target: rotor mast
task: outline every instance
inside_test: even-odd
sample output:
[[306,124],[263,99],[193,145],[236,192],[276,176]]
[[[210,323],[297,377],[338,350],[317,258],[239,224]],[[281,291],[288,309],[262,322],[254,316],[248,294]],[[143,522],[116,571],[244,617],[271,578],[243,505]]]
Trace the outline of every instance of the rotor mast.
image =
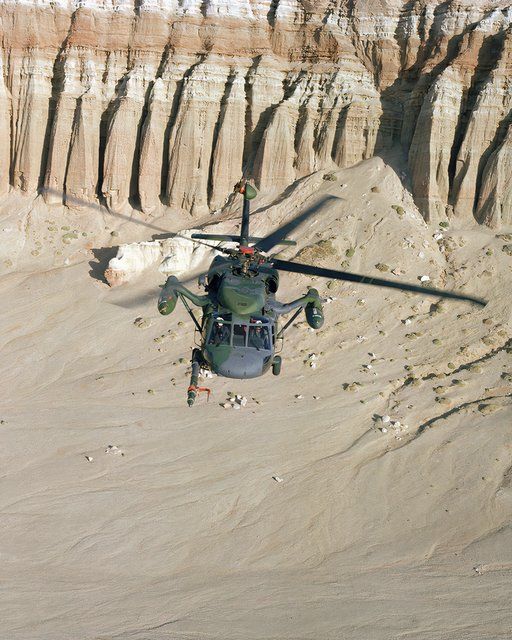
[[240,237],[240,243],[241,247],[248,247],[249,243],[249,229],[250,207],[250,200],[254,198],[257,194],[256,190],[247,181],[243,181],[240,185],[238,189],[243,196],[243,207],[241,228]]

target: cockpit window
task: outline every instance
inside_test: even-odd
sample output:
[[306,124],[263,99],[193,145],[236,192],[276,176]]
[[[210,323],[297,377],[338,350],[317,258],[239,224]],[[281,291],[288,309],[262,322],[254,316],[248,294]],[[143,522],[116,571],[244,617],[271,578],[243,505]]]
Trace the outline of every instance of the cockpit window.
[[268,327],[257,324],[249,327],[248,346],[260,350],[270,350],[270,342],[269,331]]
[[244,347],[246,340],[246,331],[247,327],[245,325],[235,324],[233,334],[233,346],[238,347]]
[[231,324],[216,321],[213,325],[208,344],[215,345],[229,345],[230,341],[231,329]]

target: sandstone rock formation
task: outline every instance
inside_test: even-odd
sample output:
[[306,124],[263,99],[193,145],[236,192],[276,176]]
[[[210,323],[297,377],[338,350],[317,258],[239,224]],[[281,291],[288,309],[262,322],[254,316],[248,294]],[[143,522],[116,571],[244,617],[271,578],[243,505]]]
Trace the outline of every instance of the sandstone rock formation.
[[[113,287],[131,281],[151,266],[159,262],[159,271],[166,275],[172,274],[179,277],[183,274],[191,274],[195,269],[213,259],[213,257],[220,253],[205,245],[189,241],[192,233],[200,231],[197,229],[181,231],[179,236],[163,240],[126,244],[119,246],[116,256],[109,261],[109,265],[105,272],[105,277],[109,285]],[[216,245],[221,243],[211,241]]]
[[512,49],[512,6],[501,0],[402,3],[397,0],[364,1],[248,0],[58,0],[7,0],[0,5],[3,51],[0,84],[0,123],[3,136],[0,157],[0,196],[10,189],[32,194],[43,191],[48,204],[64,202],[76,207],[77,198],[90,202],[98,199],[112,209],[167,213],[180,208],[197,216],[222,207],[241,175],[252,177],[261,189],[281,192],[296,180],[317,171],[348,166],[400,144],[408,158],[413,195],[426,220],[436,222],[452,211],[461,221],[479,221],[496,227],[512,219],[509,176]]

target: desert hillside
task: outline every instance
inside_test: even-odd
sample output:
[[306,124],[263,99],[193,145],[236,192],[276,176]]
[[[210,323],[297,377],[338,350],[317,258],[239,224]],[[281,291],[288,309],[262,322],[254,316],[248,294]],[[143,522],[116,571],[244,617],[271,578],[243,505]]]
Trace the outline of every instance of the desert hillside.
[[[1,404],[2,472],[0,548],[3,562],[2,635],[13,640],[233,638],[473,640],[507,638],[512,624],[510,601],[512,487],[510,277],[512,236],[479,226],[438,228],[427,226],[393,168],[378,158],[300,183],[272,207],[254,205],[253,230],[263,233],[301,207],[319,205],[314,217],[293,234],[299,245],[282,253],[304,261],[415,282],[426,274],[432,283],[487,297],[487,308],[342,283],[312,281],[325,299],[326,326],[315,334],[299,318],[285,339],[282,374],[243,381],[215,378],[205,381],[214,391],[209,403],[202,397],[191,410],[186,407],[187,372],[193,340],[192,324],[182,307],[170,318],[158,316],[153,292],[161,276],[154,266],[126,285],[111,289],[103,280],[101,262],[86,249],[66,245],[67,264],[40,270],[39,257],[0,280],[4,313],[1,320],[3,398]],[[287,301],[313,283],[308,278],[283,274],[279,297]],[[146,230],[139,225],[107,216],[111,229],[124,236]],[[222,408],[230,392],[246,396],[249,402],[239,410]],[[45,220],[32,226],[32,243],[48,234]],[[66,213],[73,229],[84,214]],[[226,231],[236,228],[234,219],[218,224]]]

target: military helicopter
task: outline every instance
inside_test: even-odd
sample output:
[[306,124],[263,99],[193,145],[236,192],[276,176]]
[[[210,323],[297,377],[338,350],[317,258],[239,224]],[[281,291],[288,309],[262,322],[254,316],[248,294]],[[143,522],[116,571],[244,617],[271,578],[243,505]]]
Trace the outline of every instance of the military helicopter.
[[[487,301],[468,295],[422,286],[282,260],[267,254],[277,245],[296,245],[286,237],[318,209],[326,200],[309,209],[263,238],[249,236],[250,201],[258,194],[253,186],[243,179],[234,189],[244,196],[240,235],[225,235],[197,233],[190,237],[171,234],[152,223],[133,219],[127,215],[107,210],[110,215],[145,226],[159,232],[207,245],[219,253],[213,260],[207,272],[201,275],[198,282],[205,290],[205,295],[195,294],[174,276],[170,276],[162,288],[158,300],[158,310],[163,315],[172,314],[180,298],[191,317],[200,336],[200,347],[193,349],[190,384],[187,391],[187,403],[191,407],[201,391],[211,392],[206,388],[197,386],[201,369],[226,377],[241,379],[258,377],[271,369],[274,375],[279,375],[281,370],[281,356],[276,353],[276,344],[303,309],[308,325],[315,330],[322,327],[324,320],[322,301],[317,290],[310,287],[305,295],[288,303],[279,302],[276,297],[279,285],[279,272],[283,271],[408,291],[425,295],[467,301],[484,307]],[[104,211],[101,207],[72,196],[66,196],[66,201]],[[234,249],[205,243],[204,240],[237,243]],[[281,329],[278,324],[279,316],[296,311]],[[202,309],[202,319],[198,321],[188,302]],[[50,194],[64,195],[53,189],[47,189]]]
[[[193,350],[190,384],[187,391],[187,402],[190,408],[201,391],[211,391],[198,385],[200,369],[204,369],[225,377],[243,379],[261,376],[271,368],[274,375],[279,375],[281,370],[281,356],[276,353],[276,343],[299,314],[304,310],[307,322],[313,330],[322,327],[324,318],[321,299],[317,290],[311,287],[304,296],[287,303],[279,302],[276,297],[279,285],[279,272],[283,271],[416,292],[425,295],[461,300],[484,306],[487,301],[458,293],[287,261],[267,255],[276,245],[296,245],[286,237],[313,212],[311,208],[263,238],[252,237],[249,233],[249,203],[258,193],[248,182],[241,182],[237,189],[244,197],[240,235],[192,234],[191,239],[197,242],[205,240],[235,242],[238,246],[234,249],[217,246],[212,247],[222,254],[214,258],[207,272],[199,277],[199,284],[205,288],[205,295],[199,295],[192,292],[173,275],[168,278],[158,298],[158,309],[161,314],[168,315],[173,312],[180,298],[200,333],[200,347]],[[281,329],[278,325],[279,316],[296,311]],[[188,302],[202,309],[202,318],[198,322]]]

